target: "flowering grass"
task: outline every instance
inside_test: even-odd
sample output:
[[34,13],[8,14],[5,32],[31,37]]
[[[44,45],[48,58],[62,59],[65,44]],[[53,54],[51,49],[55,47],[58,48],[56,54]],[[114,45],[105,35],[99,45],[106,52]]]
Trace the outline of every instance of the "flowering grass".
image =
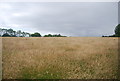
[[5,37],[7,38],[2,38],[3,43],[3,48],[2,52],[3,56],[3,79],[115,79],[117,78],[118,64],[118,38],[112,38],[92,37],[46,37],[36,38],[38,37],[32,38],[21,38],[23,37],[17,38],[13,38]]

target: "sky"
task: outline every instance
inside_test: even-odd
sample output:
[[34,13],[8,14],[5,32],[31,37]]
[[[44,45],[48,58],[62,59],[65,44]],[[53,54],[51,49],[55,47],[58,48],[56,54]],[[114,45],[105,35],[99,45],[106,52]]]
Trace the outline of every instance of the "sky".
[[118,7],[118,22],[120,25],[120,2],[119,0]]
[[31,33],[38,32],[42,35],[49,34],[49,33],[54,34],[59,34],[68,36],[81,37],[95,37],[105,35],[110,35],[114,34],[114,31],[115,27],[118,23],[118,3],[116,2],[1,2],[0,5],[0,28],[7,28],[7,29],[11,28],[15,30],[20,30],[25,31]]

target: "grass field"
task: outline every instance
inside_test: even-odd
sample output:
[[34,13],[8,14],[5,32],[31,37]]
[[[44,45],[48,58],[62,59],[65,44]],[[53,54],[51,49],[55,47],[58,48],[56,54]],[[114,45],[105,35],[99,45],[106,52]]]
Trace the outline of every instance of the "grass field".
[[0,38],[0,80],[2,80],[2,38]]
[[44,38],[4,38],[2,39],[3,43],[3,51],[2,49],[3,55],[3,79],[116,79],[117,77],[118,61],[117,56],[118,58],[118,38],[112,38],[92,37],[65,37],[47,38],[42,37]]

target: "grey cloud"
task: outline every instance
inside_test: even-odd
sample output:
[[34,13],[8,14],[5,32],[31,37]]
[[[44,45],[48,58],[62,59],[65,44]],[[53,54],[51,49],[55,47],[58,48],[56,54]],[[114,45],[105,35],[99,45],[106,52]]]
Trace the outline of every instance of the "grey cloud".
[[[118,13],[117,8],[118,10],[117,2],[81,2],[75,3],[63,2],[65,3],[60,2],[46,3],[38,2],[40,3],[6,3],[6,7],[8,4],[9,8],[5,8],[2,12],[3,12],[1,21],[4,22],[1,24],[12,24],[23,25],[20,27],[28,28],[28,30],[34,29],[40,32],[48,33],[60,33],[64,35],[73,36],[97,36],[113,34],[115,32],[113,31],[118,22],[117,17],[118,19]],[[2,9],[1,7],[0,12]],[[2,5],[4,5],[3,3]]]

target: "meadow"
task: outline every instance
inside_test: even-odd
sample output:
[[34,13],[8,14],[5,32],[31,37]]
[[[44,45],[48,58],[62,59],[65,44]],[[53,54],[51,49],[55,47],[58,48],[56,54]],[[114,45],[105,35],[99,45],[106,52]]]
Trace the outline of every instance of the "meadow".
[[2,38],[0,38],[0,81],[2,78]]
[[2,38],[2,46],[3,44],[2,50],[3,70],[3,79],[115,79],[117,78],[118,64],[118,38],[102,37],[32,37],[27,38],[23,37],[15,37],[17,38],[11,37],[6,37]]

